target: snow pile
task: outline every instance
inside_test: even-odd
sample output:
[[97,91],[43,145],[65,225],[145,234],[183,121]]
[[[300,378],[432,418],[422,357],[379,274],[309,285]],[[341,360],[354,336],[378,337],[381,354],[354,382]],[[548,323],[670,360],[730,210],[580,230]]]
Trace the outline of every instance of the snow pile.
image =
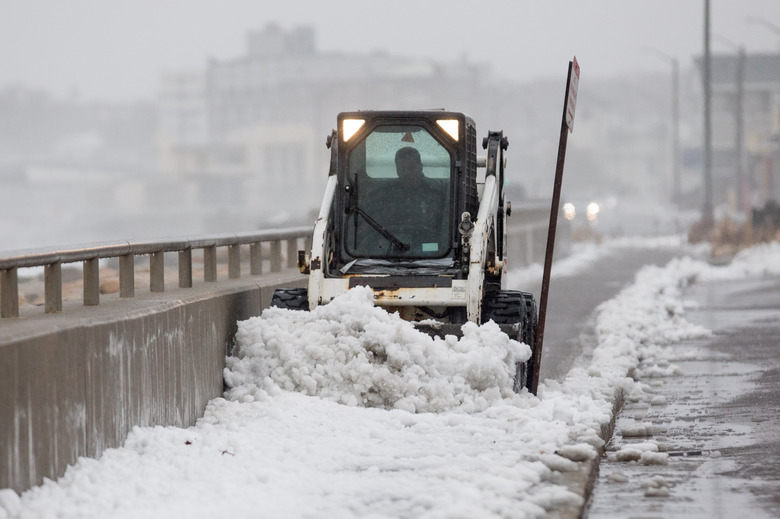
[[[602,259],[621,250],[632,249],[659,249],[688,250],[691,254],[700,255],[705,251],[699,246],[686,245],[684,236],[672,235],[671,236],[649,237],[628,237],[606,240],[600,244],[585,242],[572,244],[571,255],[554,260],[551,271],[551,279],[576,276]],[[508,276],[510,288],[518,290],[528,290],[528,287],[538,285],[543,277],[543,264],[534,263],[526,267],[511,270]]]
[[[554,453],[556,444],[569,440],[568,424],[549,419],[550,408],[526,416],[522,408],[509,406],[494,407],[489,414],[437,413],[412,414],[405,411],[351,407],[293,392],[284,392],[269,400],[244,403],[215,398],[195,427],[180,429],[171,427],[135,428],[121,449],[108,449],[98,461],[83,458],[56,482],[48,481],[22,495],[19,517],[102,518],[140,518],[257,517],[277,518],[318,517],[360,518],[477,517],[533,518],[546,516],[549,509],[582,505],[581,497],[554,482],[557,472],[575,469],[577,464]],[[586,459],[596,454],[592,446],[581,445],[571,450]]]
[[666,267],[644,266],[636,276],[634,284],[626,288],[614,298],[601,304],[597,311],[596,331],[600,339],[600,345],[594,353],[594,365],[605,363],[603,357],[622,357],[632,361],[621,368],[635,369],[640,358],[654,356],[658,347],[683,340],[704,336],[709,333],[705,328],[688,322],[684,317],[683,291],[697,272],[713,268],[703,262],[687,259],[674,259]]
[[402,409],[411,412],[441,412],[457,409],[468,413],[483,410],[501,399],[514,397],[512,386],[516,363],[526,361],[530,356],[530,347],[511,339],[492,322],[479,326],[469,322],[462,326],[463,337],[434,338],[416,330],[412,324],[375,306],[371,289],[367,287],[356,287],[333,301],[310,312],[270,308],[260,316],[240,323],[236,338],[237,356],[228,358],[224,377],[228,387],[227,398],[244,402],[263,400],[284,390],[299,392],[352,406]]
[[[551,278],[558,278],[576,275],[595,263],[606,254],[606,248],[592,243],[578,243],[572,245],[572,254],[554,261],[551,270]],[[522,290],[529,286],[539,283],[543,276],[543,264],[534,263],[526,267],[511,270],[508,275],[509,284],[511,289]]]
[[646,368],[647,361],[663,353],[663,347],[674,342],[709,335],[708,330],[685,320],[682,291],[696,270],[711,268],[703,262],[674,260],[666,267],[645,266],[636,276],[634,284],[624,289],[614,298],[601,304],[596,311],[596,332],[598,345],[593,352],[590,365],[586,368],[573,368],[561,384],[548,380],[540,388],[539,395],[544,400],[551,397],[554,390],[570,397],[588,395],[596,402],[607,402],[607,406],[602,409],[612,416],[610,406],[616,391],[623,391],[632,398],[650,400],[652,396],[643,394],[642,386],[636,384],[629,376],[644,360]]
[[739,252],[728,265],[720,267],[712,267],[705,269],[701,269],[699,279],[708,281],[723,280],[733,280],[766,275],[780,275],[780,243],[772,242],[745,249]]
[[[230,387],[225,398],[214,399],[196,425],[185,430],[171,427],[135,428],[121,449],[109,449],[97,460],[82,458],[57,481],[46,481],[17,498],[0,493],[0,516],[81,518],[196,517],[545,517],[582,504],[582,498],[561,484],[561,473],[586,470],[604,443],[599,431],[611,420],[616,392],[623,391],[628,400],[652,402],[651,388],[630,378],[632,370],[673,371],[669,344],[709,332],[684,320],[683,289],[695,278],[765,272],[777,265],[775,247],[747,252],[724,270],[688,259],[672,261],[666,268],[647,267],[638,273],[635,283],[597,309],[598,344],[589,367],[572,369],[561,383],[549,380],[539,386],[539,396],[509,393],[513,362],[527,357],[528,349],[503,337],[494,326],[466,326],[462,340],[434,340],[413,330],[407,323],[369,304],[367,290],[359,289],[311,314],[277,309],[239,325],[238,356],[230,360],[226,375]],[[620,456],[641,463],[662,465],[668,456],[648,441],[630,446]],[[646,492],[655,495],[666,492],[664,481],[651,481]],[[635,430],[623,429],[622,434],[642,438],[649,426],[641,422]]]
[[0,519],[5,519],[10,516],[17,516],[22,510],[20,497],[11,489],[0,489]]

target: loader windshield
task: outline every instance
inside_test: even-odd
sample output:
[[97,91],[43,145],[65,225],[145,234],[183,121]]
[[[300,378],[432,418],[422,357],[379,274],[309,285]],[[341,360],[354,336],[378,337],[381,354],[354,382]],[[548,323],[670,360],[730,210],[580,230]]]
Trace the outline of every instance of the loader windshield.
[[431,133],[421,126],[406,125],[402,126],[379,126],[354,147],[349,155],[348,182],[350,190],[346,204],[346,251],[352,256],[358,258],[442,258],[450,252],[451,208],[451,154]]

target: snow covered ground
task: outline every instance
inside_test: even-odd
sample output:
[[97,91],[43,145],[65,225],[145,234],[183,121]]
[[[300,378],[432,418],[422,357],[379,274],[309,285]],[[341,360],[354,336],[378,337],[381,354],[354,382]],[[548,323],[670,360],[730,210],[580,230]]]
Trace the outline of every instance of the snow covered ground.
[[[686,243],[687,239],[681,235],[654,237],[626,237],[607,240],[600,244],[589,242],[581,242],[572,244],[572,251],[568,256],[555,260],[552,267],[551,274],[552,279],[575,276],[608,255],[618,252],[622,249],[641,248],[669,249],[677,251],[685,251],[689,254],[696,256],[706,254],[705,246],[691,246]],[[533,264],[525,268],[510,271],[508,278],[508,288],[515,290],[520,290],[537,293],[539,289],[543,275],[543,264]]]
[[434,339],[419,333],[407,323],[372,306],[368,290],[356,288],[332,304],[310,313],[269,309],[260,317],[239,323],[236,356],[228,359],[226,397],[213,400],[196,426],[188,428],[135,428],[121,448],[108,450],[97,460],[82,458],[57,481],[49,481],[18,496],[10,490],[0,490],[0,519],[7,517],[117,517],[539,517],[551,510],[582,503],[582,497],[556,483],[556,473],[574,470],[592,458],[604,444],[598,432],[610,420],[615,393],[622,390],[629,399],[652,401],[652,391],[628,377],[630,370],[657,357],[662,368],[667,344],[710,333],[684,320],[683,288],[698,278],[731,279],[780,273],[780,245],[774,244],[741,252],[729,266],[718,268],[690,258],[676,259],[663,268],[647,267],[638,273],[635,283],[597,309],[598,344],[589,367],[572,369],[561,384],[549,380],[539,386],[539,396],[511,393],[510,378],[514,361],[528,356],[528,347],[507,339],[491,324],[466,327],[463,339]]

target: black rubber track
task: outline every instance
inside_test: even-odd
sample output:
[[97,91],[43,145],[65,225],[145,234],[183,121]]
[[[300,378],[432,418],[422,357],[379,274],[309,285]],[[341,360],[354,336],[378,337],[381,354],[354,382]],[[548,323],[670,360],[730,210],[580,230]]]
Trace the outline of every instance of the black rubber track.
[[307,288],[282,288],[274,291],[271,301],[270,306],[283,308],[293,310],[309,310]]
[[517,325],[517,334],[512,338],[530,346],[532,354],[528,361],[524,363],[518,363],[514,384],[514,388],[518,393],[524,386],[530,390],[531,376],[534,366],[537,361],[536,354],[534,350],[534,333],[538,319],[535,300],[531,293],[517,291],[502,290],[487,293],[482,304],[482,323],[492,319],[496,324]]

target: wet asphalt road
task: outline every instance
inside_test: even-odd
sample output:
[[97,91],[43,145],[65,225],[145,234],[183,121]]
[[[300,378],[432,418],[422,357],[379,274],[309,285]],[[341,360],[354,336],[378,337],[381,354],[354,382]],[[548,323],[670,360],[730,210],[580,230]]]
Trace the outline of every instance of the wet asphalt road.
[[[695,284],[685,296],[699,305],[687,311],[687,319],[714,331],[713,337],[675,344],[672,363],[680,368],[676,375],[640,381],[651,386],[660,398],[660,405],[627,404],[618,416],[614,436],[609,444],[590,503],[587,517],[591,519],[643,517],[686,518],[780,518],[780,330],[780,277],[760,280]],[[642,465],[635,461],[617,462],[614,453],[625,445],[653,441],[670,456],[666,465]],[[653,423],[652,437],[623,437],[620,431],[640,423]]]

